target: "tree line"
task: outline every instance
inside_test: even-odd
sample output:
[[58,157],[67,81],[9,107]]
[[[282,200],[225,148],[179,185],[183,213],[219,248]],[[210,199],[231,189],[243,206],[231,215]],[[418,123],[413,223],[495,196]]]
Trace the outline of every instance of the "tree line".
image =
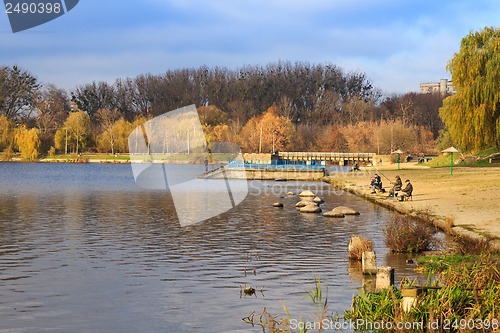
[[372,85],[363,73],[347,72],[332,64],[291,63],[282,61],[264,66],[246,66],[237,70],[204,67],[169,70],[162,74],[144,74],[132,78],[118,79],[112,84],[105,82],[91,82],[78,87],[69,93],[51,84],[42,86],[33,74],[16,66],[0,68],[0,151],[5,151],[8,155],[18,151],[29,160],[41,154],[90,151],[108,153],[127,153],[127,135],[137,126],[148,119],[183,106],[193,104],[197,106],[208,141],[228,141],[238,143],[246,151],[270,152],[274,150],[369,151],[386,154],[396,149],[420,153],[435,149],[435,140],[444,127],[438,112],[444,100],[442,95],[409,93],[400,95],[384,96]]

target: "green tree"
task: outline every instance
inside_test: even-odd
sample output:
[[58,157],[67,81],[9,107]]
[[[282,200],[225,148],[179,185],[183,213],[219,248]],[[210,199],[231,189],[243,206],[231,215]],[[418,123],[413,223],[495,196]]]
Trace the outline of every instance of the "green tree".
[[459,52],[455,54],[448,64],[447,69],[451,74],[457,93],[445,99],[440,111],[440,115],[447,127],[453,141],[463,148],[469,150],[486,148],[493,145],[500,146],[500,28],[487,27],[478,32],[470,32],[466,37],[462,39]]
[[41,142],[38,132],[35,128],[28,130],[25,125],[23,125],[15,129],[15,142],[23,160],[27,160],[31,161],[36,159],[39,154],[39,150]]
[[57,131],[55,137],[55,148],[66,151],[66,147],[70,148],[78,155],[80,151],[80,147],[85,147],[89,137],[91,125],[89,116],[83,111],[78,111],[70,114],[66,120],[62,128]]

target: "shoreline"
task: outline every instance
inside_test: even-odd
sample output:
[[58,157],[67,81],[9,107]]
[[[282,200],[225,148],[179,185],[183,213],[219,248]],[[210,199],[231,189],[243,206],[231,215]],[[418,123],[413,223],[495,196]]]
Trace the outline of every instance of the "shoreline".
[[[497,202],[500,195],[500,167],[455,167],[453,175],[449,175],[449,168],[431,168],[413,163],[403,163],[399,171],[396,164],[379,167],[363,167],[361,171],[333,174],[322,179],[330,185],[355,195],[385,208],[429,222],[446,233],[455,236],[462,236],[475,239],[491,241],[493,251],[500,252],[500,209]],[[414,187],[413,200],[402,202],[387,197],[391,185],[389,180],[394,180],[396,175],[400,175],[403,180],[410,179]],[[371,194],[369,183],[375,173],[381,174],[386,193]]]

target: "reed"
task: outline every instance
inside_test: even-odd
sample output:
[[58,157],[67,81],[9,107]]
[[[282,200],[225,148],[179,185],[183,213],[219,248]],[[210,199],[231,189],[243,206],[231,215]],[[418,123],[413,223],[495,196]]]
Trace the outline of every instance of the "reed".
[[325,331],[324,323],[331,322],[339,319],[339,317],[332,313],[328,313],[328,298],[324,295],[328,295],[328,287],[325,294],[323,290],[326,288],[322,286],[320,278],[316,278],[314,287],[308,292],[306,297],[310,298],[313,304],[316,305],[317,314],[311,314],[306,317],[310,318],[314,318],[314,320],[307,323],[301,317],[299,321],[294,321],[285,304],[283,306],[286,316],[275,315],[271,314],[265,307],[260,313],[253,312],[242,320],[246,323],[251,325],[254,327],[259,327],[263,333],[306,333],[311,331],[310,323],[312,322],[318,327],[314,327],[314,331],[320,333]]

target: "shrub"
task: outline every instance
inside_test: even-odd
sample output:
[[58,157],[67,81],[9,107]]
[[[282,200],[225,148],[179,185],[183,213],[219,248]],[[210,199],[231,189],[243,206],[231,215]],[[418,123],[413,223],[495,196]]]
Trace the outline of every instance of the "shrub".
[[456,244],[456,248],[459,253],[464,254],[470,254],[479,255],[484,253],[488,253],[492,251],[492,247],[491,243],[487,240],[482,238],[473,238],[460,235],[453,238]]
[[394,252],[420,252],[428,249],[433,244],[434,238],[434,230],[427,224],[423,223],[404,215],[397,215],[390,220],[384,230],[386,246]]

